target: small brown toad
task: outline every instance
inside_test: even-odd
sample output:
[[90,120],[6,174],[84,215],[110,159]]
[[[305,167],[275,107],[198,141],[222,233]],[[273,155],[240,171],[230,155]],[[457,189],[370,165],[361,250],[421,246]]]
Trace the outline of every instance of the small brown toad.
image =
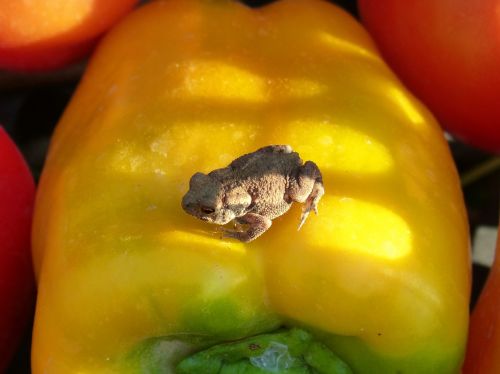
[[191,177],[188,191],[182,200],[182,207],[188,213],[202,220],[223,226],[233,220],[246,228],[239,230],[231,230],[223,229],[224,236],[234,238],[244,242],[250,242],[270,228],[273,219],[282,215],[288,211],[293,202],[305,203],[298,229],[303,225],[311,210],[317,214],[317,205],[324,192],[321,173],[316,164],[311,161],[303,162],[300,158],[298,153],[293,151],[290,145],[270,145],[236,159],[227,167],[215,170],[206,175],[199,172]]

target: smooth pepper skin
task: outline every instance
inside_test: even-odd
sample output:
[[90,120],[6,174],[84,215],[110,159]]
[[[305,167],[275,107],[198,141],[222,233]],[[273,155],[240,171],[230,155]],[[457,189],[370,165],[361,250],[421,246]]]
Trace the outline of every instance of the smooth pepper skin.
[[[139,8],[107,36],[97,50],[53,137],[37,197],[34,227],[34,256],[39,288],[32,352],[33,373],[174,373],[177,362],[204,348],[297,326],[349,365],[354,373],[459,373],[467,334],[470,279],[468,228],[457,174],[442,133],[430,113],[408,93],[383,62],[365,31],[353,18],[330,3],[317,0],[282,0],[256,10],[228,0],[157,1]],[[237,157],[269,144],[289,144],[305,159],[314,161],[322,172],[326,193],[319,205],[319,213],[298,232],[299,204],[277,220],[266,234],[249,244],[221,238],[215,227],[183,213],[180,203],[192,174],[221,168]]]

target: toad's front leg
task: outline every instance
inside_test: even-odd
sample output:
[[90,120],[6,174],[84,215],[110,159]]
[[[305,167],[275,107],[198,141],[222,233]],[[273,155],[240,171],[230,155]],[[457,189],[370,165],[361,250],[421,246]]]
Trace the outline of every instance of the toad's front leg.
[[235,238],[236,239],[246,243],[251,241],[255,239],[266,231],[271,227],[272,223],[271,219],[255,213],[247,213],[246,215],[236,218],[236,221],[240,224],[248,226],[248,229],[245,231],[236,231],[224,230],[223,235],[225,237]]

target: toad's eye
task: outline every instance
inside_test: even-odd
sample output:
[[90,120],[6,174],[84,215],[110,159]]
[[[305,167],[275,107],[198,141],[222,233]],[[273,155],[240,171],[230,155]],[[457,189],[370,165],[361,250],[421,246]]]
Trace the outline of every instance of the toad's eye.
[[204,206],[200,207],[201,212],[205,214],[211,214],[215,212],[215,209],[214,209],[210,207],[207,207]]

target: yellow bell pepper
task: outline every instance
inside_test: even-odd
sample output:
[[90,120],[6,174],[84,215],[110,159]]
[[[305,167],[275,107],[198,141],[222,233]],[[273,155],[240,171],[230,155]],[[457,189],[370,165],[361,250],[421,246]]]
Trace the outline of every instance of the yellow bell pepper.
[[[352,17],[328,2],[316,0],[283,0],[255,10],[229,0],[159,0],[139,8],[105,38],[92,60],[54,135],[38,192],[34,228],[34,258],[39,287],[33,342],[33,373],[262,373],[272,371],[280,373],[459,373],[466,339],[470,277],[467,222],[457,174],[445,140],[432,115],[405,90],[381,59],[367,33]],[[313,160],[321,169],[326,192],[319,205],[319,215],[311,217],[299,232],[296,228],[300,214],[300,203],[274,221],[270,230],[250,244],[221,238],[215,227],[187,215],[180,206],[192,174],[221,168],[239,156],[270,144],[289,144],[306,160]]]

